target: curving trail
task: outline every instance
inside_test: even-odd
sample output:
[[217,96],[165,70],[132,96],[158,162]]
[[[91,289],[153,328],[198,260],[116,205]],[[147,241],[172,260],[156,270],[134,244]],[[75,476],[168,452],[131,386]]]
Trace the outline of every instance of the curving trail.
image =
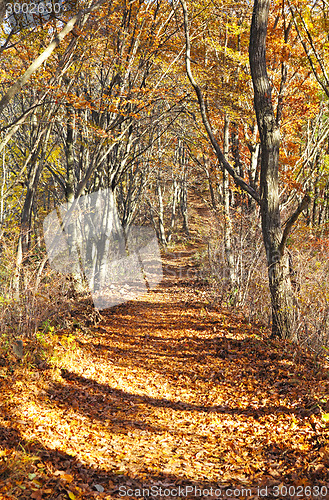
[[[277,498],[274,487],[291,486],[290,493],[281,498],[307,498],[305,486],[329,486],[328,429],[321,420],[321,412],[327,411],[323,402],[329,386],[326,370],[315,372],[312,358],[288,345],[268,340],[256,328],[228,311],[219,310],[209,304],[207,288],[200,280],[192,259],[195,247],[164,255],[165,277],[160,286],[137,300],[104,312],[102,321],[94,327],[85,327],[83,303],[75,312],[76,327],[73,332],[61,331],[50,340],[55,350],[54,364],[60,368],[14,374],[10,386],[4,384],[0,424],[1,463],[0,468],[0,498],[41,499],[142,498],[138,488],[153,488],[153,493],[160,494],[160,487],[166,490],[166,498],[199,498],[220,498],[230,498],[227,488],[236,488],[235,498],[259,498],[257,487],[268,487],[266,498]],[[21,475],[16,460],[25,456],[30,460]]]

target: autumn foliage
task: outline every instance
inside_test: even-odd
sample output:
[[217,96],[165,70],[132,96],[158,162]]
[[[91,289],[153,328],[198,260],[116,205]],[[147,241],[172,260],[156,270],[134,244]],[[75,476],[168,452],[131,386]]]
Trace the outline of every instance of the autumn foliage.
[[[143,487],[169,491],[167,498],[209,498],[217,488],[217,498],[231,498],[229,490],[236,488],[236,498],[329,498],[328,395],[329,304],[328,235],[329,208],[328,7],[326,3],[291,0],[270,1],[266,42],[266,62],[275,125],[281,129],[277,180],[281,232],[290,229],[281,249],[291,287],[291,335],[285,340],[270,337],[273,314],[268,280],[270,263],[262,241],[262,151],[254,106],[254,90],[249,61],[250,33],[253,5],[245,1],[94,0],[63,3],[60,13],[31,20],[23,16],[5,17],[6,2],[1,2],[0,141],[0,499],[36,500],[141,498]],[[128,303],[101,312],[94,308],[85,277],[57,272],[48,260],[42,225],[49,212],[103,188],[113,191],[121,225],[126,231],[133,224],[153,228],[161,248],[164,279],[158,288]],[[213,136],[212,141],[204,125],[208,119]],[[196,86],[187,75],[188,62]],[[234,171],[233,177],[225,167],[225,161]],[[222,160],[213,143],[223,152]]]

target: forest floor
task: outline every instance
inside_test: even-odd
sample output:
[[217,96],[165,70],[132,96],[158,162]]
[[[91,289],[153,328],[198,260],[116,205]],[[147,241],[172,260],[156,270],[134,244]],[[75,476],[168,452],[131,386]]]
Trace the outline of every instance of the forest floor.
[[102,312],[101,322],[87,326],[84,303],[75,307],[73,329],[51,329],[40,339],[49,355],[48,364],[19,361],[0,373],[1,394],[0,409],[0,499],[42,499],[193,498],[329,498],[329,390],[328,368],[315,360],[312,355],[288,343],[269,339],[256,325],[250,324],[240,316],[209,303],[207,287],[199,278],[192,259],[198,244],[192,242],[164,255],[164,278],[158,288],[133,301]]

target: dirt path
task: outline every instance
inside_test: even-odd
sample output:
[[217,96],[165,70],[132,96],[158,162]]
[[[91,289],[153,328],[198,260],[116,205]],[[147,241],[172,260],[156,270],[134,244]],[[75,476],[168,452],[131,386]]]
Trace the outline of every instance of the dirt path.
[[[56,351],[52,362],[60,368],[39,372],[33,369],[13,374],[10,387],[4,384],[0,424],[1,490],[0,498],[42,499],[149,498],[147,490],[160,498],[221,498],[258,498],[258,486],[267,487],[266,498],[307,498],[305,486],[329,487],[329,462],[328,433],[320,414],[326,411],[325,395],[328,391],[327,373],[321,370],[315,373],[312,359],[295,351],[291,347],[263,338],[254,327],[229,314],[209,307],[206,290],[198,278],[198,272],[192,265],[193,249],[169,254],[164,260],[165,278],[160,286],[137,300],[105,312],[101,323],[92,328],[85,328],[77,313],[74,332],[58,332],[51,340]],[[276,495],[282,485],[291,486],[290,494]],[[28,462],[24,471],[20,462],[23,458]],[[160,488],[167,491],[160,497]],[[233,487],[235,494],[226,490]]]

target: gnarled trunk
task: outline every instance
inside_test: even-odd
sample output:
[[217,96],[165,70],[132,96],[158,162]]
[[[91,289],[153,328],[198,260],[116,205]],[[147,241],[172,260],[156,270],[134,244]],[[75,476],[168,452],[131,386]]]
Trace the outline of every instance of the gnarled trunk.
[[283,235],[281,227],[278,186],[278,177],[280,134],[279,126],[275,117],[272,103],[271,90],[266,67],[266,37],[270,0],[255,0],[254,5],[250,36],[249,56],[254,92],[254,102],[261,143],[260,203],[263,239],[266,251],[272,306],[272,334],[295,341],[294,322],[294,311],[293,296],[289,270],[288,258],[284,252]]

